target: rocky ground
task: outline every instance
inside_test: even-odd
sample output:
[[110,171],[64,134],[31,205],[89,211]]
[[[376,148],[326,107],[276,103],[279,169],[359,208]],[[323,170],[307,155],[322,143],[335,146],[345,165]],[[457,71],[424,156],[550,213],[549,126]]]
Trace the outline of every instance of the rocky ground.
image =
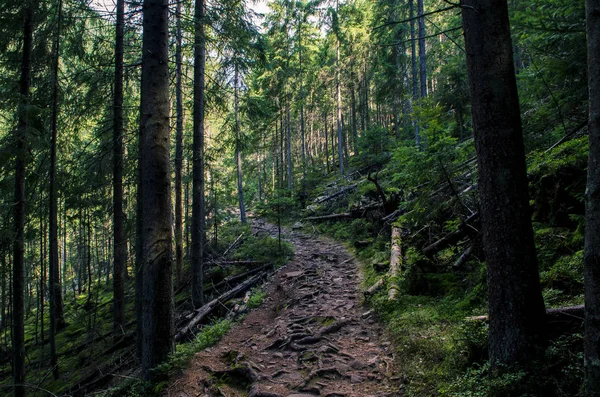
[[[252,311],[215,346],[197,353],[186,371],[173,381],[164,396],[186,397],[197,396],[303,397],[318,396],[337,397],[400,396],[398,379],[394,377],[394,360],[392,346],[372,314],[361,305],[358,264],[352,255],[341,244],[295,231],[287,234],[286,239],[295,245],[295,258],[287,265],[279,269],[267,287],[268,295],[261,307]],[[274,230],[269,225],[256,221],[253,226],[261,230]]]

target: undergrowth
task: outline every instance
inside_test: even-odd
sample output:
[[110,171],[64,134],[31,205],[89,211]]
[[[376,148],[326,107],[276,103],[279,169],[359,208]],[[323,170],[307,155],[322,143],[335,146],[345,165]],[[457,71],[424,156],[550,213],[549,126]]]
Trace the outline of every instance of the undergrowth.
[[160,396],[169,384],[171,377],[188,366],[189,362],[196,352],[203,350],[215,344],[229,331],[233,324],[231,320],[224,319],[202,328],[202,329],[191,342],[178,344],[175,351],[167,358],[169,359],[152,370],[153,383],[145,382],[138,378],[132,378],[128,379],[117,386],[102,393],[101,396],[106,397],[146,397]]
[[[402,241],[403,262],[399,296],[395,302],[388,301],[387,288],[390,251],[390,226],[381,223],[381,215],[349,220],[327,221],[314,224],[318,231],[356,248],[356,254],[362,263],[363,285],[365,290],[382,278],[386,281],[382,289],[365,299],[386,327],[395,347],[398,375],[401,379],[403,395],[410,397],[441,396],[449,397],[552,396],[562,397],[579,395],[583,376],[583,331],[576,327],[559,335],[552,335],[546,352],[526,371],[514,372],[506,371],[500,376],[490,376],[487,346],[487,322],[471,318],[487,313],[487,293],[485,261],[480,241],[467,241],[438,252],[434,258],[427,258],[421,252],[424,247],[459,228],[465,207],[477,208],[476,196],[456,198],[433,194],[444,181],[444,172],[453,177],[466,172],[463,164],[473,164],[468,158],[474,158],[468,142],[462,146],[442,134],[438,141],[426,148],[427,154],[401,149],[392,151],[393,162],[379,171],[379,182],[388,193],[399,192],[404,195],[399,207],[405,210],[400,220],[404,231]],[[529,174],[534,234],[543,295],[547,308],[583,304],[583,205],[587,148],[584,137],[575,139],[551,151],[532,152],[529,156]],[[357,190],[336,201],[308,208],[320,214],[341,213],[375,197],[374,184],[362,184]],[[474,254],[460,267],[453,267],[454,260],[466,249],[467,243],[475,245]],[[440,159],[435,153],[439,145],[449,157]],[[320,188],[326,191],[325,182]]]

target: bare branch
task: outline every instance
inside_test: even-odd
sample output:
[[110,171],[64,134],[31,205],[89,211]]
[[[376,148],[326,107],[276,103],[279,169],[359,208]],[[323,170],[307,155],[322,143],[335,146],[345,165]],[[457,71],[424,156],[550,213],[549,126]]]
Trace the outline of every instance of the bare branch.
[[389,26],[400,24],[408,22],[419,19],[423,17],[450,10],[456,8],[460,7],[456,5],[453,5],[448,7],[436,10],[419,15],[418,15],[414,17],[399,21],[392,21],[379,26],[374,28],[373,31]]

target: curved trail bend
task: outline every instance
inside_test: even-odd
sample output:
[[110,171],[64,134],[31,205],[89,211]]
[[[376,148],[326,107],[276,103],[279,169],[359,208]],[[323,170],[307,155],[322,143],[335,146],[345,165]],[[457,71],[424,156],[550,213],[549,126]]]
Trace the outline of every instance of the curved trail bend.
[[[164,395],[179,397],[247,396],[252,397],[380,397],[402,395],[398,391],[397,379],[393,378],[393,350],[381,327],[360,304],[359,269],[354,257],[341,244],[293,231],[285,238],[295,245],[295,258],[285,266],[279,269],[267,287],[268,296],[260,307],[253,310],[216,345],[196,354],[187,370],[173,381]],[[256,220],[253,226],[272,231],[277,228]]]

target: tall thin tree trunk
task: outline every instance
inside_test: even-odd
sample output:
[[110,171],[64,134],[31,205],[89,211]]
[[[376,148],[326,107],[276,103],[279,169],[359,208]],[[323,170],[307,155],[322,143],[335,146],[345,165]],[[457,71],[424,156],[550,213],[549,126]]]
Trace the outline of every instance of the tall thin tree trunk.
[[290,111],[291,105],[290,106],[291,99],[290,94],[288,94],[286,104],[286,156],[287,178],[287,187],[290,192],[293,187],[293,166],[291,144],[291,139],[292,141],[291,132],[291,109]]
[[6,312],[7,289],[7,284],[8,270],[4,250],[4,246],[0,245],[0,275],[2,278],[0,282],[1,293],[0,302],[0,333],[5,329],[7,321]]
[[183,213],[182,190],[183,147],[183,106],[182,83],[182,38],[181,15],[181,2],[177,1],[175,14],[176,22],[176,106],[176,137],[175,160],[175,241],[176,275],[177,283],[181,282],[183,266]]
[[304,92],[303,69],[302,35],[302,23],[300,20],[298,28],[299,54],[300,92],[299,91],[300,101],[300,117],[301,139],[302,175],[302,208],[304,208],[306,204],[305,200],[306,198],[306,175],[307,171],[306,150],[305,122],[304,107],[304,100],[305,96]]
[[367,66],[367,59],[365,58],[363,67],[364,79],[364,101],[365,123],[365,129],[370,129],[370,122],[369,95],[369,85],[370,85]]
[[586,0],[586,7],[588,63],[589,118],[588,128],[589,132],[589,154],[586,195],[586,214],[584,260],[585,292],[585,397],[600,396],[600,72],[598,68],[600,60],[600,2],[593,0]]
[[423,0],[417,0],[418,11],[418,15],[422,15],[418,20],[419,46],[420,75],[420,80],[421,98],[427,98],[427,76],[426,53],[426,47],[425,38],[426,34],[424,17],[422,16],[424,13],[424,9]]
[[352,134],[352,149],[357,156],[359,154],[358,143],[357,120],[356,111],[357,113],[356,107],[355,76],[353,71],[352,78],[352,84],[350,89],[351,95],[351,112]]
[[33,41],[33,12],[34,5],[32,1],[24,6],[23,48],[21,68],[20,89],[20,102],[18,112],[18,121],[16,155],[14,212],[14,237],[13,246],[14,252],[13,263],[12,292],[13,299],[12,322],[13,370],[14,392],[17,397],[25,397],[25,360],[24,309],[24,251],[25,229],[25,184],[28,146],[27,137],[29,125],[27,108],[29,100],[31,76],[31,61]]
[[[409,9],[411,21],[410,22],[411,50],[411,67],[412,71],[411,75],[412,79],[412,98],[415,103],[419,98],[418,75],[417,58],[415,32],[414,9],[414,0],[409,0]],[[420,128],[417,120],[413,118],[415,141],[416,146],[420,148]],[[411,113],[412,111],[412,103],[411,105]]]
[[326,167],[327,173],[329,173],[331,168],[330,169],[329,151],[328,122],[327,118],[327,114],[324,114],[323,121],[323,126],[325,138],[325,147]]
[[472,116],[478,162],[481,222],[487,265],[489,324],[489,354],[493,372],[501,371],[502,365],[530,364],[532,359],[547,342],[546,314],[542,297],[533,238],[521,120],[516,81],[514,69],[507,2],[494,0],[463,0],[462,12],[467,59],[467,67],[472,103]]
[[123,65],[124,43],[124,0],[117,0],[116,7],[115,64],[113,118],[113,209],[113,233],[114,247],[113,287],[114,300],[113,315],[113,327],[115,341],[124,333],[125,319],[124,284],[124,274],[127,262],[127,244],[124,226],[125,215],[123,211]]
[[196,0],[195,7],[195,42],[194,53],[195,57],[194,74],[194,100],[193,131],[193,166],[192,201],[192,229],[191,233],[192,241],[192,299],[194,307],[199,307],[204,304],[203,289],[203,265],[205,234],[205,227],[204,166],[204,140],[205,116],[204,112],[205,68],[205,0]]
[[[336,103],[337,111],[336,113],[338,145],[338,149],[339,171],[340,175],[344,175],[344,163],[343,142],[342,117],[342,113],[341,104],[342,100],[341,95],[341,87],[340,52],[340,41],[338,37],[336,48]],[[339,1],[336,3],[337,7],[337,13],[339,10]]]
[[143,331],[142,352],[142,377],[147,380],[151,379],[151,369],[165,359],[174,348],[173,339],[174,334],[172,269],[173,265],[171,211],[169,112],[168,0],[144,0],[143,29],[141,102],[140,131],[142,141],[140,157],[142,165],[142,229],[144,242],[142,247],[143,281],[142,324]]
[[239,70],[236,62],[234,76],[234,95],[235,129],[235,151],[237,170],[237,183],[239,204],[240,216],[240,220],[244,225],[246,222],[246,218],[243,188],[243,178],[242,159],[241,152],[239,110]]
[[53,82],[52,105],[51,136],[50,173],[49,213],[50,219],[49,223],[50,229],[50,267],[50,326],[51,363],[54,378],[58,380],[59,372],[57,359],[55,337],[57,331],[64,327],[64,322],[62,296],[58,265],[58,243],[57,194],[56,171],[58,115],[58,91],[59,87],[58,76],[60,42],[62,11],[62,0],[59,0],[58,17],[58,24],[54,46]]

